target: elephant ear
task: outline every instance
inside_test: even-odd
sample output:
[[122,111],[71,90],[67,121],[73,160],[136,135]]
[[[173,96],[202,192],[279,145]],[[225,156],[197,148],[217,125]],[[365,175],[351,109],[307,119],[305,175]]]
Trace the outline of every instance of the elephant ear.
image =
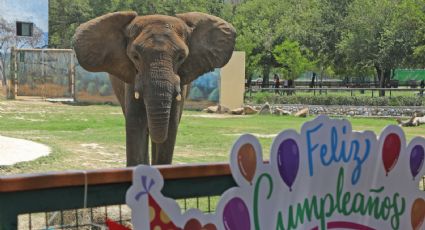
[[180,68],[179,73],[182,84],[187,84],[194,80],[201,75],[205,73],[224,66],[228,62],[232,55],[234,49],[235,43],[236,32],[232,25],[220,18],[207,14],[196,12],[189,12],[191,13],[177,14],[176,16],[184,21],[192,30],[188,38],[189,54],[187,58]]
[[133,81],[136,70],[133,64],[126,54],[127,39],[125,35],[126,26],[137,16],[137,12],[114,12],[98,17],[80,25],[76,30],[73,40],[73,44],[76,55],[80,65],[86,70],[94,72],[107,72],[115,76],[128,83],[134,82]]

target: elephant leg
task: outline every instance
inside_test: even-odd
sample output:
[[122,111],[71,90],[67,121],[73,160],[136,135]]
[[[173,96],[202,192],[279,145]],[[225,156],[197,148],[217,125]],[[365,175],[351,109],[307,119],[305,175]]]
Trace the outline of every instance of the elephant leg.
[[170,119],[168,132],[168,136],[167,140],[163,143],[156,143],[152,142],[152,164],[154,165],[167,164],[171,164],[172,162],[173,155],[179,123],[182,115],[184,102],[187,90],[186,86],[182,86],[182,100],[178,102],[179,101],[173,101],[172,107],[170,113]]
[[112,87],[115,94],[120,104],[124,115],[125,115],[125,83],[118,78],[110,74],[109,76]]
[[140,164],[149,164],[149,151],[148,146],[149,144],[148,127],[146,109],[143,100],[136,100],[134,97],[134,85],[129,84],[125,84],[125,90],[126,94],[125,101],[126,132],[126,144],[127,166],[134,166]]

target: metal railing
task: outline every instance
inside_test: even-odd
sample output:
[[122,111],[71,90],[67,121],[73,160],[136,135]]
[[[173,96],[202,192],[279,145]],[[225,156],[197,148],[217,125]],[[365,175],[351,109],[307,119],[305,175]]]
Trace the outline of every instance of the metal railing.
[[[131,184],[132,174],[133,168],[86,171],[58,172],[54,173],[6,176],[0,177],[0,230],[22,229],[102,229],[105,217],[123,223],[128,223],[130,219],[128,207],[124,206],[126,192]],[[176,166],[163,166],[157,167],[164,178],[164,186],[162,191],[164,195],[178,200],[181,207],[185,210],[192,207],[199,208],[203,206],[204,212],[213,212],[218,199],[210,197],[219,196],[229,188],[235,186],[228,164],[218,163],[216,164],[203,164]],[[419,189],[424,190],[425,179],[423,177]],[[88,220],[84,220],[84,216],[88,217]]]
[[[88,171],[57,172],[53,173],[6,176],[0,177],[0,230],[21,229],[99,229],[104,222],[105,217],[111,217],[114,221],[125,222],[131,221],[128,215],[122,215],[128,209],[125,205],[125,194],[131,184],[132,176],[132,168]],[[214,212],[215,203],[223,192],[229,188],[235,186],[228,164],[202,164],[178,166],[157,166],[164,178],[164,185],[162,195],[177,199],[183,209],[202,207],[204,212]],[[95,220],[100,215],[100,221]],[[89,220],[83,220],[85,216]],[[36,227],[36,222],[40,222]]]

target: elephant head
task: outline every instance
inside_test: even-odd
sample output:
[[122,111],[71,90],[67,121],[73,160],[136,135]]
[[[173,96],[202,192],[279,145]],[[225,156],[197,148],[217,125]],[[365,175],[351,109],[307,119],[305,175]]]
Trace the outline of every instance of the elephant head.
[[117,12],[104,15],[87,22],[78,27],[74,37],[74,48],[80,65],[88,71],[97,72],[107,72],[127,83],[134,85],[135,98],[145,103],[147,112],[149,132],[152,140],[157,143],[162,143],[167,139],[168,125],[172,103],[181,99],[181,87],[189,83],[202,74],[225,65],[231,57],[235,42],[235,30],[229,23],[217,17],[202,13],[195,12],[180,14],[173,16],[157,15],[139,16],[134,12]]

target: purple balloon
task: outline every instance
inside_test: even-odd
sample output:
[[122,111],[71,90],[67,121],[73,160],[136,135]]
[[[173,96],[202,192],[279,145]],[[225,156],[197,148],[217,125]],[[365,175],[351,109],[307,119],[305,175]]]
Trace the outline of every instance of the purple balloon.
[[421,170],[424,162],[424,156],[425,156],[424,152],[424,148],[420,145],[415,145],[417,146],[414,146],[411,152],[410,159],[410,167],[413,178],[415,178]]
[[278,169],[281,177],[286,184],[292,192],[292,186],[296,178],[298,172],[300,159],[298,146],[295,140],[291,139],[287,139],[280,144],[278,149],[277,158]]
[[236,197],[234,198],[233,198],[228,202],[224,208],[223,215],[223,223],[226,230],[247,230],[251,229],[250,226],[250,217],[248,209],[244,202],[241,198],[237,197]]

